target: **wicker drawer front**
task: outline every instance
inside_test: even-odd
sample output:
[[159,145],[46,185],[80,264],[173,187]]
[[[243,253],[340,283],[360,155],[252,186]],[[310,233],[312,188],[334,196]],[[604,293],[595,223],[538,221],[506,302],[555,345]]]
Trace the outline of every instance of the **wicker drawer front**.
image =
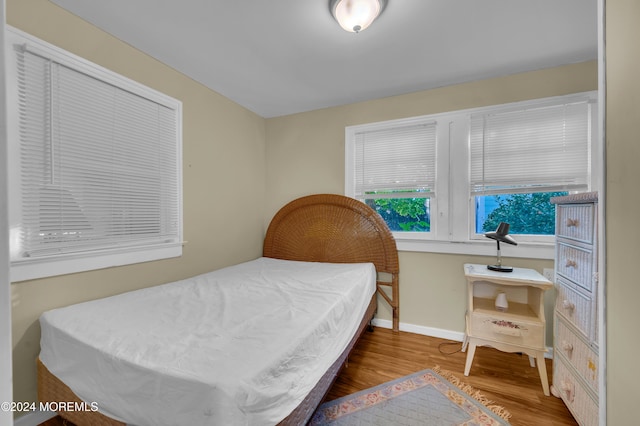
[[556,286],[557,293],[556,300],[555,311],[567,319],[567,321],[577,328],[586,338],[590,337],[593,319],[593,303],[590,297],[586,296],[575,290],[568,284],[559,279]]
[[593,283],[593,254],[590,249],[578,247],[561,242],[557,242],[557,248],[558,252],[557,259],[558,259],[556,267],[559,274],[574,282],[581,287],[590,292],[592,291]]
[[577,371],[594,393],[598,393],[598,355],[580,338],[569,330],[562,320],[557,322],[556,334],[556,346],[555,350],[563,356]]
[[536,349],[545,349],[540,345],[544,342],[543,329],[543,324],[520,320],[506,320],[482,313],[472,312],[471,335],[480,338],[499,342],[524,346]]
[[554,360],[554,389],[558,392],[578,423],[582,426],[598,426],[599,420],[599,412],[597,403],[579,381],[572,377],[567,366],[560,360]]
[[574,240],[592,244],[594,236],[593,234],[594,228],[594,204],[578,204],[576,205],[561,205],[557,206],[557,227],[556,232],[558,237],[565,237]]

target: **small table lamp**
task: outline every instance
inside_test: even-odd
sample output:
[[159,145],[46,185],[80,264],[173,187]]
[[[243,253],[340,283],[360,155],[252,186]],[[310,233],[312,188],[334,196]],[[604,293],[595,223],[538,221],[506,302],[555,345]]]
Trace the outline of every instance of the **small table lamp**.
[[490,232],[483,234],[488,238],[496,240],[497,244],[497,264],[493,265],[488,265],[487,268],[494,271],[505,272],[513,272],[513,267],[506,266],[502,266],[502,262],[500,248],[500,242],[507,243],[513,245],[517,245],[517,243],[512,237],[508,235],[510,224],[503,222],[501,222],[495,232]]

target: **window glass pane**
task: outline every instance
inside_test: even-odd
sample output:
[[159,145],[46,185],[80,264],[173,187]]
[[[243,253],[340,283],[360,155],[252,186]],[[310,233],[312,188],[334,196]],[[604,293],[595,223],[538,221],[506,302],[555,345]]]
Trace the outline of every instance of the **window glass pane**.
[[[367,198],[365,200],[366,204],[373,208],[385,221],[392,232],[430,232],[431,223],[430,216],[430,198]],[[370,197],[372,194],[366,196]]]
[[480,234],[497,229],[500,222],[510,223],[510,234],[540,235],[555,235],[555,204],[550,203],[551,197],[568,195],[568,192],[541,192],[534,193],[503,194],[480,196],[475,196],[475,213],[476,233]]

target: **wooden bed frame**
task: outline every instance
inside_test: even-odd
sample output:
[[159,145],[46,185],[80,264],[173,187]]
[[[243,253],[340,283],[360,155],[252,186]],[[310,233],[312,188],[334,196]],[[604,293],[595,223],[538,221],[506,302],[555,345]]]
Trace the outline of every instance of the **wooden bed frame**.
[[[273,218],[268,228],[264,241],[263,256],[286,260],[342,263],[359,263],[370,262],[374,264],[378,273],[377,292],[392,307],[394,331],[398,331],[399,319],[399,295],[398,284],[399,264],[395,240],[382,218],[366,204],[345,196],[332,194],[319,194],[299,198],[285,205]],[[320,380],[313,390],[305,399],[280,425],[305,425],[332,385],[360,336],[371,322],[377,307],[375,293],[357,332],[346,349]],[[82,402],[71,389],[49,371],[38,359],[37,363],[38,397],[41,402]],[[68,411],[59,413],[63,418],[81,426],[125,426],[125,424],[97,412]],[[384,287],[391,287],[390,296]],[[389,280],[382,280],[381,276],[385,277]]]

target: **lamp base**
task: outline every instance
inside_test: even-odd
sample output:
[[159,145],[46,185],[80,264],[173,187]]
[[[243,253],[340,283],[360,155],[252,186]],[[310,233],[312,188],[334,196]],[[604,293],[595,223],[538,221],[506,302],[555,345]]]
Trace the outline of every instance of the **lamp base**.
[[513,267],[497,265],[487,265],[487,267],[489,270],[501,272],[511,272],[513,271]]

